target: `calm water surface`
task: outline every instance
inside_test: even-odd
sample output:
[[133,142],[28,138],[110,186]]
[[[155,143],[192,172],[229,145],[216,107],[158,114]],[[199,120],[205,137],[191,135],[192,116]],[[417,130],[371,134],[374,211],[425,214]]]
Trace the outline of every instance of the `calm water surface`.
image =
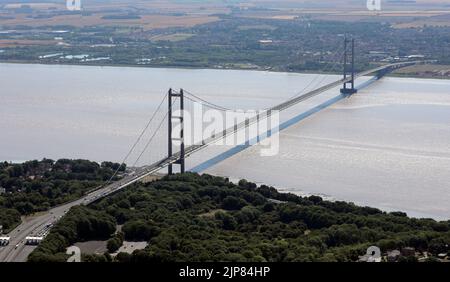
[[[200,171],[236,179],[245,178],[255,182],[273,185],[283,190],[303,194],[317,194],[331,199],[352,201],[358,204],[374,206],[386,210],[403,210],[413,216],[450,219],[450,104],[450,81],[400,78],[385,78],[365,86],[358,94],[346,99],[339,99],[336,88],[291,109],[281,116],[283,123],[297,117],[280,135],[280,153],[273,157],[261,157],[259,147],[252,147],[235,154],[227,154],[217,162],[205,162],[231,148],[211,147],[188,160],[190,169],[202,164]],[[0,160],[23,160],[47,158],[82,158],[100,161],[104,160],[121,161],[168,89],[182,87],[208,100],[227,107],[243,109],[260,109],[279,103],[305,88],[310,88],[335,80],[337,76],[238,71],[91,67],[0,64]],[[156,137],[161,141],[142,157],[139,164],[147,163],[165,152],[165,136]],[[149,135],[145,137],[135,151],[142,150]],[[369,79],[361,79],[360,84]]]

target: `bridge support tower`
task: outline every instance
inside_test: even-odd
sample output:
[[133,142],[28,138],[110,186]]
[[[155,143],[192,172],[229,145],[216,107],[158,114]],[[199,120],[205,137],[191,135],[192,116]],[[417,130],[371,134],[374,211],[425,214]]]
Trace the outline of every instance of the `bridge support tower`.
[[[180,166],[180,173],[185,173],[185,153],[184,130],[184,92],[182,88],[178,93],[169,88],[168,97],[168,157],[170,158],[174,157],[173,150],[174,145],[174,141],[178,141],[180,144],[180,153],[177,159],[174,163],[169,164],[168,169],[168,174],[171,175],[173,174],[173,164],[176,164]],[[180,127],[179,137],[173,137],[173,124],[174,120],[178,120]],[[173,107],[177,98],[179,105],[180,115],[176,117],[173,113]]]
[[344,43],[344,58],[343,75],[345,80],[350,76],[352,80],[344,82],[343,87],[340,92],[345,95],[351,95],[357,93],[357,89],[355,89],[355,39],[349,39],[345,38]]

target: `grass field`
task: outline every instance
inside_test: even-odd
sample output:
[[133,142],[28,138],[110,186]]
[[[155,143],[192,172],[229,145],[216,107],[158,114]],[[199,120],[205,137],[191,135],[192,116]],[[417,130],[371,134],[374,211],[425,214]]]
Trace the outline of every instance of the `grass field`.
[[7,47],[20,46],[41,45],[53,45],[57,44],[57,41],[49,40],[29,40],[23,39],[25,40],[5,39],[0,39],[0,47]]
[[[40,15],[45,17],[34,18],[24,13],[17,13],[13,10],[20,8],[23,3],[6,4],[0,11],[0,27],[5,26],[27,25],[33,27],[67,25],[78,27],[98,25],[103,26],[125,26],[141,27],[146,30],[175,27],[190,27],[219,20],[218,14],[234,15],[240,17],[280,20],[293,20],[299,17],[308,17],[314,19],[344,21],[389,21],[397,28],[421,27],[425,25],[450,26],[450,11],[448,7],[450,0],[418,0],[414,3],[396,3],[383,1],[382,11],[368,11],[364,0],[355,1],[349,0],[319,0],[315,1],[301,0],[249,0],[245,2],[210,0],[162,0],[146,1],[142,0],[90,1],[83,1],[84,11],[89,14],[83,16],[78,14],[59,15],[52,17],[47,17],[51,11],[65,11],[64,1],[58,2],[52,2],[48,0],[28,4],[33,10],[32,16]],[[139,15],[141,19],[103,19],[104,16],[119,15],[125,15],[130,13]]]
[[450,65],[416,65],[396,70],[393,75],[408,76],[413,76],[429,78],[444,78],[449,79],[450,77]]

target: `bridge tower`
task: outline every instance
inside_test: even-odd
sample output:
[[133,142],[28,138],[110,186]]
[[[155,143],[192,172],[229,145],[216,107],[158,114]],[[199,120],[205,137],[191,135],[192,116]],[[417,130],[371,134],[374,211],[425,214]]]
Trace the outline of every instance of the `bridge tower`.
[[355,86],[355,40],[353,39],[349,40],[348,38],[345,38],[344,43],[344,52],[343,75],[345,81],[350,75],[351,80],[344,82],[343,87],[340,91],[343,94],[347,95],[351,95],[357,93],[357,91],[354,86]]
[[[174,163],[169,164],[168,169],[168,174],[171,175],[173,174],[173,164],[180,165],[180,173],[185,173],[185,153],[184,130],[184,92],[182,88],[178,93],[169,88],[168,97],[168,157],[172,159],[175,155],[173,153],[173,141],[180,141],[180,153],[176,155],[177,159]],[[179,137],[173,137],[173,120],[178,120],[180,127]],[[179,102],[180,116],[173,116],[173,106],[177,98]]]

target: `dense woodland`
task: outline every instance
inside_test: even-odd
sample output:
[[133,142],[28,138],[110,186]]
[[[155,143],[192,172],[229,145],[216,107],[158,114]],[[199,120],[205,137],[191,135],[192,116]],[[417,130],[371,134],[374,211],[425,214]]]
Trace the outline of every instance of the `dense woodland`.
[[[276,188],[256,185],[243,180],[236,185],[223,178],[189,173],[182,175],[170,176],[148,184],[137,184],[87,207],[75,207],[59,222],[44,241],[29,257],[29,261],[63,261],[67,259],[65,252],[66,248],[76,242],[92,240],[108,240],[108,251],[115,252],[124,240],[150,242],[145,249],[135,251],[131,254],[121,253],[113,257],[108,253],[101,255],[83,255],[83,261],[154,262],[194,262],[215,261],[239,262],[345,261],[354,261],[365,252],[368,246],[377,245],[384,251],[405,247],[413,247],[420,251],[427,251],[434,255],[449,251],[450,235],[450,221],[439,222],[429,219],[413,219],[400,212],[386,213],[374,208],[357,206],[351,203],[325,201],[315,195],[307,198],[277,192]],[[116,232],[116,225],[122,225],[121,232]]]
[[20,164],[0,163],[0,187],[4,188],[4,193],[0,195],[0,225],[3,225],[4,231],[8,231],[19,223],[21,215],[29,215],[38,212],[47,210],[52,207],[77,199],[89,191],[98,187],[111,178],[111,177],[118,168],[121,173],[125,172],[126,167],[119,164],[108,162],[98,163],[85,160],[73,160],[63,159],[56,161],[45,159],[41,161],[31,161]]

